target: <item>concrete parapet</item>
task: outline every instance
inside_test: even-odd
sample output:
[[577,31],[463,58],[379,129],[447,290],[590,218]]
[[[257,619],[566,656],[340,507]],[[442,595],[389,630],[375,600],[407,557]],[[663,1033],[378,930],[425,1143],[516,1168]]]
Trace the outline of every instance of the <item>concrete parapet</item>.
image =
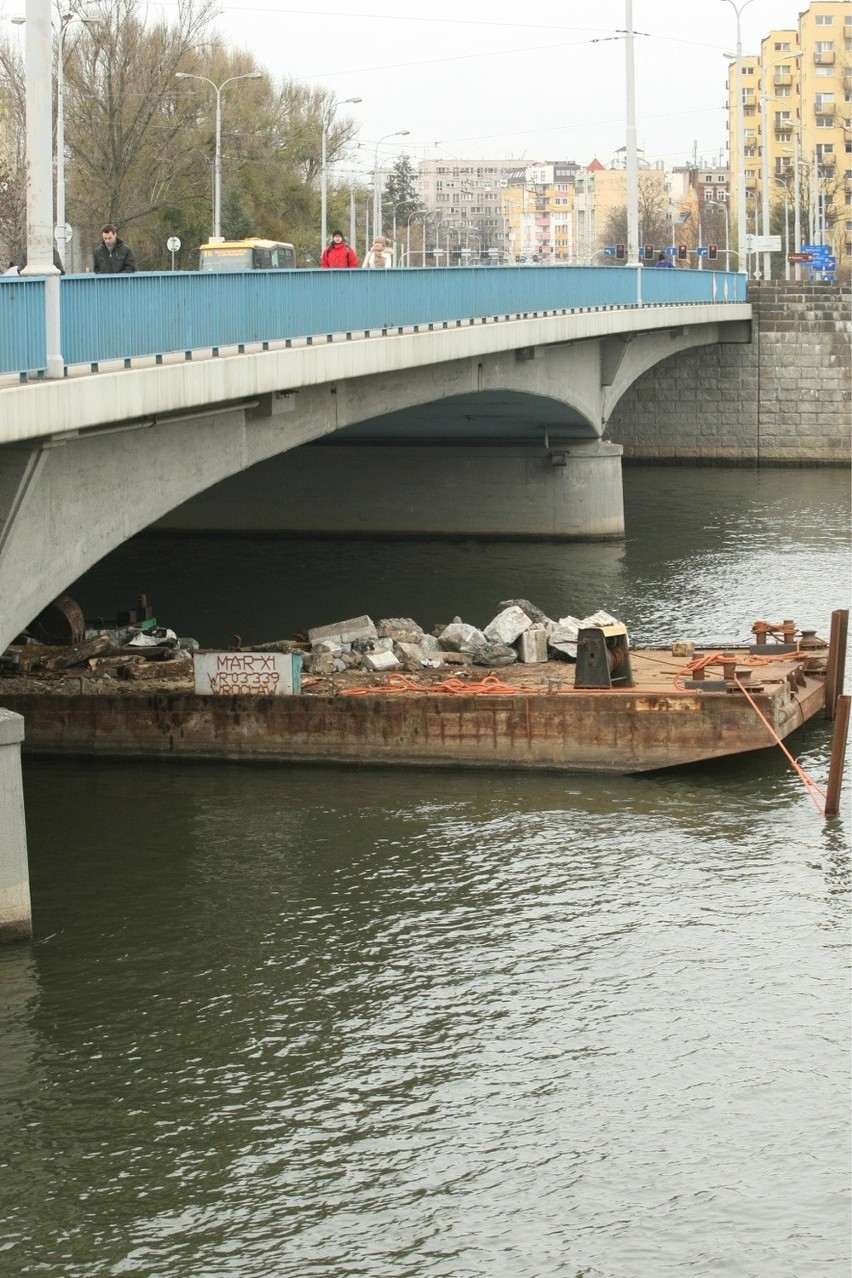
[[20,759],[21,743],[24,738],[24,719],[18,714],[0,707],[0,943],[28,939],[32,934],[32,921],[27,859],[26,835]]

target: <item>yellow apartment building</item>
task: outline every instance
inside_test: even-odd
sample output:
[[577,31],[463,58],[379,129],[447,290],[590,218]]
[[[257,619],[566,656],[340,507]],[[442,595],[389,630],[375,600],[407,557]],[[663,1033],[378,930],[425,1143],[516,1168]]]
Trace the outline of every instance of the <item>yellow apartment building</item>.
[[[765,212],[769,214],[768,233],[781,236],[785,252],[771,254],[772,275],[777,278],[787,274],[786,250],[798,251],[803,243],[830,244],[840,274],[848,275],[852,247],[852,5],[848,0],[814,0],[800,16],[798,27],[773,30],[761,41],[760,54],[743,57],[743,106],[741,126],[736,111],[736,66],[732,63],[728,75],[728,135],[731,170],[731,226],[738,225],[738,127],[743,129],[747,233],[763,234]],[[797,195],[799,210],[799,243],[795,243]]]

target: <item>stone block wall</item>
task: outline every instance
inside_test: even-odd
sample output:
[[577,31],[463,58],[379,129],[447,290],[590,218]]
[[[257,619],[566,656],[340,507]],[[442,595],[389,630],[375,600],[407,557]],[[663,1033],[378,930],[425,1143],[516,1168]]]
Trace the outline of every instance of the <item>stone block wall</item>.
[[736,465],[848,465],[852,459],[852,325],[849,291],[837,285],[776,281],[749,285],[749,300],[753,308],[751,344],[718,344],[674,355],[643,375],[619,401],[608,424],[606,437],[624,447],[624,462]]

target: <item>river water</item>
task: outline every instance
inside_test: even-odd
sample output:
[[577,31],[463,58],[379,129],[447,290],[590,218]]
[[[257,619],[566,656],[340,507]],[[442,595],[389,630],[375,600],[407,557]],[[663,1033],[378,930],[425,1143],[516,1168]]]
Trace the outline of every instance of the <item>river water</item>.
[[[417,771],[55,761],[25,763],[35,941],[0,951],[0,1275],[288,1278],[704,1278],[844,1278],[849,1272],[849,775],[842,818],[825,823],[781,752],[638,779]],[[686,637],[717,643],[747,637],[753,620],[791,618],[826,635],[832,608],[849,607],[849,478],[840,471],[627,470],[627,542],[617,546],[140,537],[72,588],[89,614],[113,614],[146,590],[160,621],[207,644],[275,638],[356,613],[487,623],[502,599],[526,596],[554,616],[606,608],[626,621],[635,642]],[[821,721],[793,741],[800,763],[824,786],[831,738]]]

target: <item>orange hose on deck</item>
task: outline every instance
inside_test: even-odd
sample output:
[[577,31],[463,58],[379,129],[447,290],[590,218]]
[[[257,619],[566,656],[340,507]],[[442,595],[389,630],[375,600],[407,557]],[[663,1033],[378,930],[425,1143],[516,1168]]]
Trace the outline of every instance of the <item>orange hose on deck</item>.
[[478,682],[467,682],[455,676],[437,683],[422,686],[404,674],[388,674],[385,685],[366,688],[343,689],[343,695],[368,695],[376,692],[391,693],[413,692],[428,693],[439,692],[457,695],[529,695],[530,689],[512,687],[504,683],[494,675],[488,675]]

